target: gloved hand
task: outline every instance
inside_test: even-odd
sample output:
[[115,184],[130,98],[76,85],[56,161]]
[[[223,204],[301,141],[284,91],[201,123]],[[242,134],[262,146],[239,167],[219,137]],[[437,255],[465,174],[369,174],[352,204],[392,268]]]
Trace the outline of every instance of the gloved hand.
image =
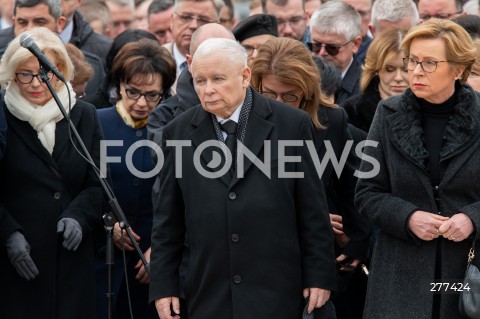
[[30,247],[24,236],[20,232],[16,231],[9,236],[7,240],[5,245],[7,250],[7,254],[11,263],[14,267],[19,275],[23,278],[27,280],[31,280],[35,278],[39,273],[37,268],[30,256]]
[[67,249],[67,250],[76,251],[82,239],[82,230],[80,225],[75,219],[66,217],[59,220],[57,224],[57,233],[63,233],[63,237],[64,239],[63,243],[63,247]]

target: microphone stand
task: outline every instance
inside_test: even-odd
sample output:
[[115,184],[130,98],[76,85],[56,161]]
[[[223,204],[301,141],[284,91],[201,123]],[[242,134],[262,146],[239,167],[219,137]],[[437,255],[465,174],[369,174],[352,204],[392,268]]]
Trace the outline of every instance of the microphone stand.
[[[150,271],[149,264],[146,259],[133,235],[131,228],[124,214],[112,189],[102,177],[98,168],[94,167],[94,170],[100,183],[108,198],[108,202],[111,208],[115,218],[119,223],[121,228],[125,230],[145,268],[148,275],[150,276]],[[47,86],[64,117],[67,121],[71,130],[74,134],[75,138],[82,150],[84,155],[88,160],[91,165],[95,165],[94,161],[70,118],[51,84],[46,71],[43,67],[41,67],[39,73],[42,80]],[[111,318],[113,312],[112,309],[113,304],[112,295],[112,287],[111,283],[112,275],[113,253],[113,241],[111,240],[112,230],[110,223],[113,218],[106,216],[103,220],[110,222],[106,223],[110,238],[109,242],[111,247],[107,247],[107,257],[108,277],[108,287],[109,291],[107,292],[108,306],[108,318]],[[62,82],[67,86],[66,82]]]

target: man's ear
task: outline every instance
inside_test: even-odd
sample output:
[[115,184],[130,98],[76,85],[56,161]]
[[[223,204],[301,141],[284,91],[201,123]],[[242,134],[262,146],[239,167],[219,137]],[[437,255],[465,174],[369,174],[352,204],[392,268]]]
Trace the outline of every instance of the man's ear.
[[191,74],[191,68],[192,58],[190,54],[186,54],[186,59],[188,66],[188,70]]
[[57,33],[60,34],[64,29],[66,25],[67,20],[66,17],[62,16],[57,20],[56,29]]
[[375,38],[375,29],[370,23],[368,26],[368,30],[369,30],[373,38],[374,36]]
[[352,42],[354,44],[353,53],[356,54],[362,42],[362,40],[361,36],[357,36]]

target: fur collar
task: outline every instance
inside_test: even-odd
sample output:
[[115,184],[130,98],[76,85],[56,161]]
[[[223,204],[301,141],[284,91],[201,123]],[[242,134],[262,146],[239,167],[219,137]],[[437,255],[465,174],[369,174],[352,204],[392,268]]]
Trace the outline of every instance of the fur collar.
[[[426,149],[423,129],[421,121],[421,116],[420,107],[416,97],[409,88],[402,95],[389,99],[385,102],[385,106],[395,111],[395,112],[387,117],[387,122],[390,129],[390,135],[394,145],[398,149],[422,168],[428,169],[428,153]],[[480,134],[479,119],[479,100],[478,96],[469,86],[456,84],[457,103],[454,108],[454,112],[450,117],[447,124],[443,138],[444,140],[440,155],[440,162],[441,162],[457,154],[463,150],[476,140]]]

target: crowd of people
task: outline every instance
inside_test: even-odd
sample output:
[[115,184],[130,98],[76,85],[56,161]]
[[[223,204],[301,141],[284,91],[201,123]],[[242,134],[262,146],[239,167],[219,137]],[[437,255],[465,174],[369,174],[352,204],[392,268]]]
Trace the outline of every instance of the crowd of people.
[[476,231],[480,226],[480,165],[480,10],[478,0],[262,0],[249,3],[223,0],[0,0],[0,179],[5,186],[0,196],[0,283],[3,287],[0,302],[0,318],[90,319],[151,318],[170,319],[189,318],[362,319],[390,318],[461,319],[458,292],[432,291],[432,283],[462,283],[470,248],[479,240]]

